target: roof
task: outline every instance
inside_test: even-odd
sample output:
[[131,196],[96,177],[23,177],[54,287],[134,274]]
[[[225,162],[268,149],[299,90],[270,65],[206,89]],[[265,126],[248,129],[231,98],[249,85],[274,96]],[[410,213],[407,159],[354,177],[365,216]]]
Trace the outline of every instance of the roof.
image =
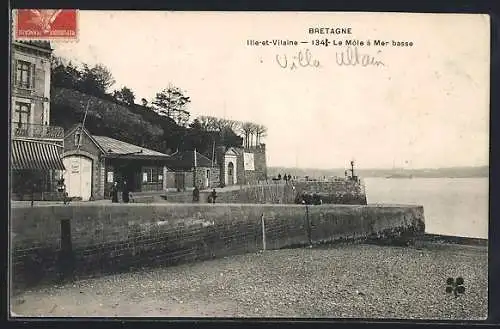
[[228,148],[227,148],[225,152],[224,153],[224,154],[229,155],[238,155],[238,152],[234,149],[236,148],[230,147]]
[[152,150],[139,146],[131,144],[118,140],[105,136],[96,136],[92,135],[92,137],[95,141],[104,151],[106,155],[132,155],[143,156],[166,157],[170,157],[169,155]]
[[15,40],[16,43],[27,45],[34,47],[40,48],[51,51],[53,50],[49,41],[31,40]]
[[[189,151],[184,151],[176,153],[171,156],[173,166],[179,168],[194,168],[194,151],[187,150]],[[212,167],[212,160],[196,151],[197,167]]]

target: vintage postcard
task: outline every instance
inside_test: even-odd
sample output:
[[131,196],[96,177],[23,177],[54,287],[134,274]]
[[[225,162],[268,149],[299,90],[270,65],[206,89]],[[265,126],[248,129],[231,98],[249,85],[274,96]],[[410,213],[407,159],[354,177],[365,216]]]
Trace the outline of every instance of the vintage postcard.
[[12,11],[10,142],[10,304],[12,317],[248,317],[481,320],[488,318],[488,267],[490,19],[488,15],[391,13],[101,11],[25,9]]

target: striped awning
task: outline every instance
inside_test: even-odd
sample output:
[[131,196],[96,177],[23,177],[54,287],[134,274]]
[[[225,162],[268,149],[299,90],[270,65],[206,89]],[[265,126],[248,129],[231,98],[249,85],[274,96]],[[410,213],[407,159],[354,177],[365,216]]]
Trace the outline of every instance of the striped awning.
[[11,165],[11,169],[16,170],[64,170],[65,168],[61,159],[60,155],[62,151],[62,147],[55,144],[39,142],[40,141],[20,140],[12,140]]

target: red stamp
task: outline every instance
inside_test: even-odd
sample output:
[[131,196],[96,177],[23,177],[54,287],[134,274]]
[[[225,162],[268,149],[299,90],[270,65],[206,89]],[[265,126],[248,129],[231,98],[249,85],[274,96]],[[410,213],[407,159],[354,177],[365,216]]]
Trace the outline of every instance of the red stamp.
[[15,23],[14,32],[14,38],[21,40],[77,40],[77,10],[73,9],[61,9],[57,10],[43,9],[20,9],[15,11],[14,16]]

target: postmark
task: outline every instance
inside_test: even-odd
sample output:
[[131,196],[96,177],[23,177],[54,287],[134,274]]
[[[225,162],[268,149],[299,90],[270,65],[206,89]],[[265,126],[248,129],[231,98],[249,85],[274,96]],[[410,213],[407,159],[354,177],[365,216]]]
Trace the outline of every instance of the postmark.
[[14,29],[13,37],[17,40],[29,40],[34,41],[38,40],[65,41],[76,41],[78,38],[78,11],[75,9],[21,9],[13,11]]

